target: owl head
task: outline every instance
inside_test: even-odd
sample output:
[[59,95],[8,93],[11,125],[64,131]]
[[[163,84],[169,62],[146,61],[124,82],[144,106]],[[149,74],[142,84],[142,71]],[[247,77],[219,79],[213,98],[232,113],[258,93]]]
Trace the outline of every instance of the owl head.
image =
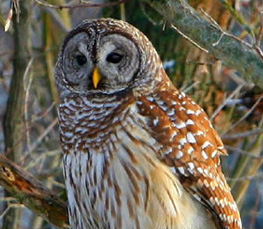
[[61,98],[74,94],[107,96],[122,92],[133,90],[142,90],[146,87],[149,91],[149,86],[154,87],[155,83],[161,80],[159,72],[163,68],[159,57],[149,40],[138,30],[126,22],[112,19],[96,19],[94,20],[85,20],[77,27],[70,32],[66,37],[62,46],[55,69],[55,77]]

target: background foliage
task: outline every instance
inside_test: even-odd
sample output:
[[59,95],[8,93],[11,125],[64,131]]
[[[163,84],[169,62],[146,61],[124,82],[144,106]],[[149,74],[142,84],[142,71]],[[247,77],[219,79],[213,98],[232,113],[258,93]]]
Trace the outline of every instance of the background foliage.
[[[239,73],[232,69],[224,67],[220,61],[202,51],[166,25],[162,18],[157,14],[151,6],[144,4],[138,0],[131,0],[116,6],[104,8],[81,7],[58,10],[41,4],[37,1],[2,0],[0,5],[0,116],[2,123],[0,130],[0,152],[31,173],[46,186],[50,188],[66,201],[65,189],[62,174],[61,159],[62,155],[59,145],[56,106],[58,98],[53,78],[53,69],[60,46],[67,31],[86,18],[109,17],[126,20],[145,33],[155,46],[163,61],[167,72],[174,84],[192,96],[207,112],[213,124],[222,137],[230,156],[222,159],[223,168],[231,186],[241,212],[244,228],[263,228],[263,184],[262,180],[263,118],[263,96],[262,89],[241,79]],[[257,43],[261,46],[263,0],[190,0],[189,2],[202,16],[207,18],[204,12],[211,16],[222,28],[237,37],[251,44]],[[52,228],[51,224],[34,214],[18,201],[16,197],[5,192],[4,188],[0,188],[0,228],[13,229],[46,229]],[[44,2],[59,6],[70,3],[64,0],[51,0]],[[104,0],[92,1],[104,5]],[[80,1],[70,1],[71,6]],[[7,27],[10,21],[9,31],[3,32]],[[13,17],[9,12],[13,9]]]

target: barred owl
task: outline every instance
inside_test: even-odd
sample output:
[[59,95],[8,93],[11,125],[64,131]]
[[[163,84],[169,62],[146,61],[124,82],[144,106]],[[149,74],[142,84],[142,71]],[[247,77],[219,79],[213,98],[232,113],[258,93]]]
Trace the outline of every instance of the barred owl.
[[55,69],[55,77],[60,96],[59,115],[61,145],[64,153],[63,161],[71,228],[76,229],[202,229],[222,228],[227,229],[242,228],[238,209],[221,169],[219,156],[227,154],[221,140],[209,121],[204,111],[189,97],[174,87],[164,70],[160,58],[150,42],[142,33],[126,22],[110,19],[100,19],[96,20],[86,20],[68,34],[61,49]]

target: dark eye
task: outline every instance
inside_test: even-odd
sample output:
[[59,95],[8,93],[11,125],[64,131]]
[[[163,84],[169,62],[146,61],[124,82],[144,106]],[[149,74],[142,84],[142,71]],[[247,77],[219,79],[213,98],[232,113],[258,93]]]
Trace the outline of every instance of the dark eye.
[[83,66],[85,63],[86,65],[87,59],[84,55],[77,55],[75,58],[76,61],[79,66]]
[[116,53],[113,52],[111,53],[107,56],[106,61],[111,62],[109,63],[114,63],[114,64],[118,63],[122,60],[123,56],[123,55]]

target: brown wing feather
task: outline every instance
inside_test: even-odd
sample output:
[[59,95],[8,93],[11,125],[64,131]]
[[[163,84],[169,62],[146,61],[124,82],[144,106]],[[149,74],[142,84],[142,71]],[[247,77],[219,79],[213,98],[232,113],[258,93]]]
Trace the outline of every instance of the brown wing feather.
[[192,99],[176,89],[168,81],[162,83],[158,91],[148,96],[139,96],[138,101],[138,106],[141,114],[145,116],[149,119],[149,126],[155,139],[163,146],[158,157],[168,166],[175,169],[175,173],[186,189],[194,195],[197,199],[205,204],[210,209],[218,219],[221,228],[242,228],[239,213],[235,202],[231,194],[230,189],[221,170],[219,155],[228,155],[219,136],[212,126],[205,112]]

